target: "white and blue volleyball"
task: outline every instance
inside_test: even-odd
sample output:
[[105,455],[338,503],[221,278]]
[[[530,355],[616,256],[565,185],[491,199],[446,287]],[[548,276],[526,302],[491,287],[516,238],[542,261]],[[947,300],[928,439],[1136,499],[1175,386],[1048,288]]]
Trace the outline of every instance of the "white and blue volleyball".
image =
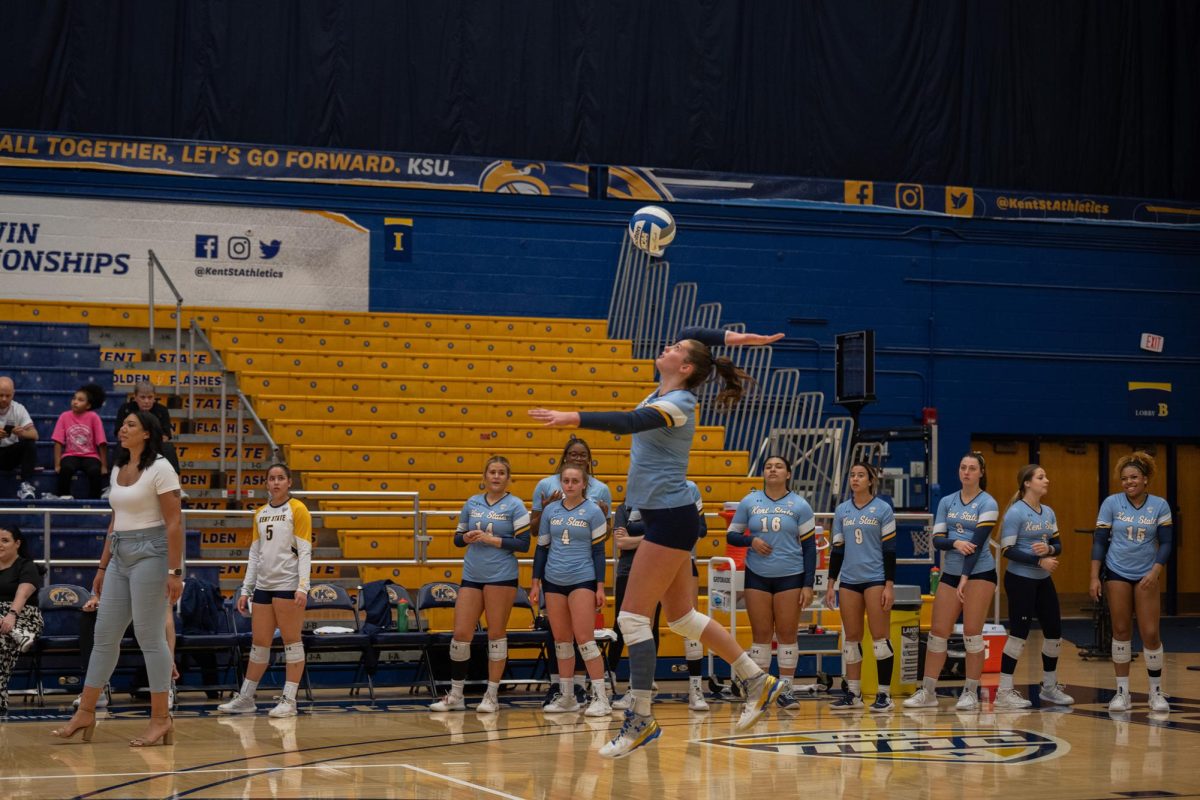
[[629,232],[631,240],[637,248],[657,257],[661,257],[667,247],[676,236],[676,226],[672,215],[664,208],[657,206],[646,206],[634,213],[629,222]]

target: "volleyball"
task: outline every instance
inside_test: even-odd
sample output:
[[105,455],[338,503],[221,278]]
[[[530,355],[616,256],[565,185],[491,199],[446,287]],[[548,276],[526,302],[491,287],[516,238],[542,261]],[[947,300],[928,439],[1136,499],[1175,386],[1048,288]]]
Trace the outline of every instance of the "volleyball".
[[634,213],[629,222],[629,233],[634,246],[654,256],[662,256],[665,249],[674,239],[676,232],[675,222],[671,214],[664,208],[657,206],[646,206]]

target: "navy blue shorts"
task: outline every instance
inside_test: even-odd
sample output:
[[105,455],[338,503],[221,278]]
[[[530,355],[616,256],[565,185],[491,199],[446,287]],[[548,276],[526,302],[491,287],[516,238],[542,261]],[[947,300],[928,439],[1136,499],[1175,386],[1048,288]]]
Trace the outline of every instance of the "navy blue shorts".
[[1133,578],[1117,573],[1106,567],[1103,568],[1102,575],[1103,581],[1115,581],[1124,582],[1135,586],[1141,583],[1141,578]]
[[767,577],[761,576],[746,568],[744,572],[744,589],[749,590],[756,590],[773,594],[793,590],[802,589],[804,584],[804,574],[800,573],[778,577]]
[[694,504],[666,509],[640,509],[644,527],[644,539],[660,546],[686,551],[690,554],[697,542],[697,535],[699,528],[699,513]]
[[562,585],[556,584],[548,580],[543,579],[542,588],[544,593],[554,593],[568,596],[575,590],[585,589],[595,594],[597,586],[596,580],[586,581],[569,585]]
[[509,580],[477,582],[463,579],[460,584],[460,588],[465,588],[476,589],[482,591],[485,586],[496,586],[517,588],[518,584],[518,579],[514,578]]
[[886,580],[877,580],[860,583],[843,583],[839,586],[841,590],[847,590],[862,594],[867,590],[871,588],[885,586]]
[[289,591],[272,591],[260,589],[255,589],[253,593],[252,600],[253,604],[267,605],[271,605],[273,599],[294,601],[297,590]]
[[[968,578],[972,581],[980,580],[989,581],[994,584],[999,583],[997,571],[993,569],[984,572],[971,574]],[[943,574],[940,580],[940,584],[950,585],[953,588],[957,588],[961,580],[961,575]]]

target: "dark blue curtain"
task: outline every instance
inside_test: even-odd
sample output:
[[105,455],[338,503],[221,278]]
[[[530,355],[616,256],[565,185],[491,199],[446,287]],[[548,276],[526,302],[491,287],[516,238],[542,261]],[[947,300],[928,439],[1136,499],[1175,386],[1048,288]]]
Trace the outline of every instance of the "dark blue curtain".
[[894,0],[439,0],[430,3],[393,0],[177,0],[12,0],[0,13],[0,126],[44,130],[510,157],[824,177],[893,180],[1196,200],[1200,195],[1200,5],[1189,0],[1054,2],[1035,0],[910,1]]

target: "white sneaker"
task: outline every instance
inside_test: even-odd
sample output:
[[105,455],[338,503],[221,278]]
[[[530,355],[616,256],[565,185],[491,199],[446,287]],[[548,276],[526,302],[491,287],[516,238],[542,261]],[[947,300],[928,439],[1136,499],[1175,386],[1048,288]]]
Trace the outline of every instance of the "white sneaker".
[[688,704],[689,711],[709,711],[710,707],[705,698],[703,689],[698,687],[689,687]]
[[997,691],[996,697],[993,704],[995,709],[1001,709],[1012,710],[1028,708],[1032,706],[1032,702],[1022,696],[1014,689],[1002,689]]
[[452,691],[445,696],[442,700],[432,703],[429,707],[431,712],[437,712],[460,711],[466,710],[466,706],[463,696]]
[[913,695],[902,702],[902,707],[911,709],[918,708],[938,708],[938,700],[935,693],[927,690],[923,685]]
[[890,694],[879,693],[874,701],[868,709],[874,713],[887,713],[892,711],[894,707]]
[[573,695],[565,695],[561,694],[556,695],[553,701],[544,705],[542,711],[547,714],[576,712],[580,710],[580,705]]
[[955,705],[956,711],[977,711],[980,707],[979,695],[977,690],[971,691],[964,690],[960,695]]
[[607,717],[612,715],[612,707],[607,697],[602,695],[597,694],[591,702],[584,713],[588,717]]
[[485,693],[485,694],[475,708],[477,713],[492,714],[499,711],[499,707],[497,698]]
[[229,714],[242,714],[255,713],[257,709],[254,695],[243,696],[239,693],[235,693],[231,699],[225,703],[219,705],[217,708],[218,712]]
[[37,490],[33,485],[27,482],[22,482],[18,490],[16,497],[20,500],[34,500],[37,496]]
[[1170,703],[1160,687],[1149,694],[1149,706],[1152,712],[1171,712]]
[[628,755],[636,749],[650,743],[660,735],[661,731],[655,719],[651,716],[639,716],[631,710],[626,710],[622,727],[616,737],[600,748],[599,755],[606,758],[620,758]]
[[1131,701],[1128,692],[1118,688],[1118,690],[1109,703],[1108,710],[1111,712],[1126,712],[1130,710],[1131,706]]
[[858,711],[865,707],[861,696],[847,691],[837,700],[828,706],[830,712]]
[[1053,686],[1042,685],[1040,692],[1040,698],[1043,703],[1048,703],[1056,705],[1071,705],[1075,702],[1074,698],[1065,693],[1062,685],[1057,684]]
[[269,712],[268,716],[272,718],[283,718],[296,716],[298,712],[296,700],[285,696],[280,696],[275,699],[278,701],[276,706]]
[[[106,685],[104,689],[98,697],[95,706],[96,710],[106,709],[108,707],[110,699],[110,688]],[[81,701],[81,696],[77,696],[72,703],[73,708],[79,708]]]
[[742,691],[745,702],[735,729],[740,731],[751,727],[776,701],[783,686],[783,682],[764,672],[753,678],[742,683]]
[[175,682],[173,681],[169,684],[168,695],[168,710],[172,711],[176,710],[177,700],[177,691]]
[[625,711],[633,708],[634,698],[632,690],[628,690],[625,694],[611,703],[612,709],[616,711]]
[[15,628],[9,633],[17,644],[19,653],[27,653],[37,639],[36,635],[32,632],[22,628]]

